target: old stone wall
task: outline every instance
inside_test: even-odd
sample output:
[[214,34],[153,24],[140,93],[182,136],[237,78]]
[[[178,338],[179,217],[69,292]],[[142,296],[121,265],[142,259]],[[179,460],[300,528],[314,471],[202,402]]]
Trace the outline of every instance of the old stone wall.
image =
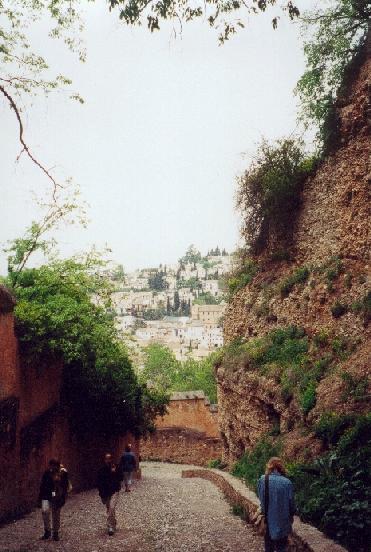
[[[292,325],[304,328],[309,338],[321,332],[327,335],[329,340],[342,339],[352,344],[344,358],[340,358],[337,369],[326,375],[317,388],[317,404],[310,416],[314,419],[329,410],[341,413],[366,410],[367,404],[341,400],[345,386],[339,374],[344,371],[357,378],[370,375],[370,350],[368,345],[371,337],[369,314],[357,308],[366,298],[370,290],[370,253],[371,249],[370,174],[371,145],[370,136],[371,90],[371,60],[369,51],[365,56],[345,94],[337,103],[340,132],[339,146],[319,167],[315,175],[305,183],[302,198],[302,206],[295,223],[292,246],[286,251],[290,260],[272,261],[271,251],[265,251],[256,261],[259,271],[251,283],[234,295],[226,310],[224,326],[225,342],[230,343],[237,337],[246,339],[262,336],[275,329]],[[294,456],[305,450],[313,455],[318,452],[318,443],[304,436],[296,427],[303,418],[295,401],[286,404],[282,401],[279,387],[273,380],[257,374],[237,362],[234,366],[221,366],[217,369],[219,420],[227,460],[233,461],[247,448],[254,444],[260,436],[278,425],[290,444]],[[287,295],[280,292],[282,282],[299,268],[308,267],[309,276],[305,282],[295,284]],[[332,310],[337,303],[345,306],[344,313],[335,317]],[[333,268],[336,264],[342,267],[336,272]]]
[[216,405],[210,405],[210,403],[202,391],[193,391],[191,392],[177,392],[172,394],[170,398],[170,402],[165,416],[157,418],[155,423],[157,428],[183,427],[201,432],[205,432],[208,437],[219,437],[218,414]]
[[209,461],[213,459],[221,458],[222,450],[218,421],[218,410],[216,405],[211,405],[202,391],[193,391],[189,392],[178,392],[171,395],[170,401],[166,415],[155,420],[156,432],[141,441],[141,457],[146,460],[157,460],[204,465]]
[[154,434],[142,440],[140,445],[141,457],[144,460],[148,460],[189,464],[193,465],[206,466],[210,460],[221,459],[223,450],[221,439],[214,437],[209,437],[203,432],[182,428],[169,428],[157,429]]
[[62,362],[48,363],[44,362],[30,366],[19,356],[17,341],[14,330],[14,319],[13,315],[14,301],[6,290],[0,286],[0,497],[0,522],[27,511],[36,504],[41,476],[47,466],[49,458],[58,457],[69,471],[74,491],[85,489],[94,485],[97,471],[105,452],[110,451],[118,461],[128,441],[132,444],[134,452],[139,456],[139,442],[129,435],[114,440],[90,439],[81,440],[71,433],[66,412],[61,405],[60,396],[62,377]]

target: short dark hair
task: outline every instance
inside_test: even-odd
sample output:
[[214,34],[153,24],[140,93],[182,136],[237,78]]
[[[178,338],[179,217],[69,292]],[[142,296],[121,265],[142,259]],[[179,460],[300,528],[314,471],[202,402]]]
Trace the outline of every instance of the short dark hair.
[[52,467],[60,468],[61,463],[59,459],[55,458],[51,458],[49,461],[49,466]]

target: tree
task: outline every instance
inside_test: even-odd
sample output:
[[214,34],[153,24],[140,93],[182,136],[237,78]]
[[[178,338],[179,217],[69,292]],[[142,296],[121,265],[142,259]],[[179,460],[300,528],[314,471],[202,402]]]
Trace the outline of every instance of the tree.
[[112,276],[112,280],[121,282],[125,283],[126,277],[124,269],[122,264],[118,264],[116,268],[114,270]]
[[[62,186],[48,169],[35,157],[27,143],[24,134],[24,129],[21,105],[26,105],[28,98],[40,92],[48,94],[57,88],[71,86],[71,80],[60,74],[56,74],[50,79],[49,74],[49,67],[46,59],[33,51],[28,34],[30,26],[42,20],[49,20],[52,27],[49,33],[50,37],[63,40],[68,48],[76,53],[83,62],[85,55],[80,39],[82,24],[79,7],[79,0],[73,0],[66,2],[62,0],[30,2],[26,0],[4,0],[0,5],[0,93],[10,108],[14,113],[18,126],[21,149],[18,158],[24,153],[35,163],[51,182],[54,195]],[[71,92],[70,97],[79,101],[83,101],[77,93]]]
[[251,252],[255,254],[261,252],[271,239],[289,243],[291,236],[292,222],[300,202],[301,187],[305,179],[315,168],[315,160],[305,155],[302,142],[289,139],[282,139],[272,145],[263,140],[254,159],[243,175],[237,179],[238,185],[236,205],[243,217],[241,232]]
[[174,293],[173,310],[176,314],[178,312],[180,305],[179,291],[178,293],[177,289]]
[[[118,8],[120,19],[131,25],[141,25],[145,23],[151,32],[160,29],[160,24],[167,20],[180,24],[200,18],[219,31],[219,40],[221,44],[237,31],[237,27],[245,27],[240,15],[242,10],[246,10],[247,15],[255,14],[261,11],[265,11],[268,7],[276,4],[276,0],[235,0],[231,2],[223,0],[209,0],[190,3],[179,0],[169,0],[165,2],[158,0],[110,0],[110,9]],[[292,20],[299,15],[299,10],[291,0],[284,3],[283,9]],[[277,26],[279,16],[275,16],[272,20],[273,28]]]
[[152,274],[150,276],[148,279],[148,284],[150,289],[158,291],[162,291],[168,288],[168,284],[166,280],[166,274],[164,271],[160,270],[161,271],[156,271]]
[[164,346],[156,343],[153,343],[144,349],[145,357],[143,369],[140,374],[140,380],[154,388],[157,391],[163,393],[168,393],[172,387],[172,382],[178,369],[178,362],[171,350]]
[[336,145],[337,133],[337,128],[335,104],[337,96],[347,84],[347,75],[351,74],[357,63],[362,62],[362,58],[367,55],[363,47],[366,41],[371,15],[371,3],[365,0],[337,0],[328,7],[315,10],[304,15],[303,20],[305,32],[308,38],[304,46],[304,51],[306,58],[306,70],[298,82],[296,91],[301,101],[301,118],[306,126],[313,125],[318,128],[317,139],[319,147],[324,147],[324,153]]
[[196,249],[197,248],[193,245],[194,244],[190,245],[185,254],[179,261],[181,265],[192,264],[194,264],[200,261],[201,261],[202,257],[200,251]]

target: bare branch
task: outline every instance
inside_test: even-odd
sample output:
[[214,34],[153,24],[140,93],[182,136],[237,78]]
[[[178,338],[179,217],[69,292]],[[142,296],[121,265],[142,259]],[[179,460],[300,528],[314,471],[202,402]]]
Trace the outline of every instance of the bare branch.
[[56,202],[56,194],[57,188],[63,188],[63,186],[57,182],[47,169],[36,159],[29,149],[29,148],[24,140],[23,133],[24,132],[23,125],[19,110],[13,98],[1,84],[0,87],[0,91],[5,97],[8,101],[11,107],[14,111],[19,125],[19,139],[22,146],[22,149],[17,158],[17,162],[24,151],[32,161],[49,179],[53,185],[53,194],[52,192],[53,201]]

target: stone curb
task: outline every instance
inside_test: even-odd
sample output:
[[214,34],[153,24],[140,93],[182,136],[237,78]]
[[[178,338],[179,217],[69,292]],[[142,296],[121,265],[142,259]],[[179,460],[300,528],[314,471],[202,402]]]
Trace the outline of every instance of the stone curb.
[[[248,523],[251,520],[260,505],[257,496],[245,486],[245,484],[237,478],[226,472],[214,469],[188,469],[182,471],[182,478],[188,478],[199,477],[210,481],[216,485],[223,493],[230,504],[237,505],[243,508]],[[346,549],[327,538],[327,537],[313,526],[301,522],[299,518],[295,515],[293,527],[293,532],[290,537],[289,552],[346,552]]]

